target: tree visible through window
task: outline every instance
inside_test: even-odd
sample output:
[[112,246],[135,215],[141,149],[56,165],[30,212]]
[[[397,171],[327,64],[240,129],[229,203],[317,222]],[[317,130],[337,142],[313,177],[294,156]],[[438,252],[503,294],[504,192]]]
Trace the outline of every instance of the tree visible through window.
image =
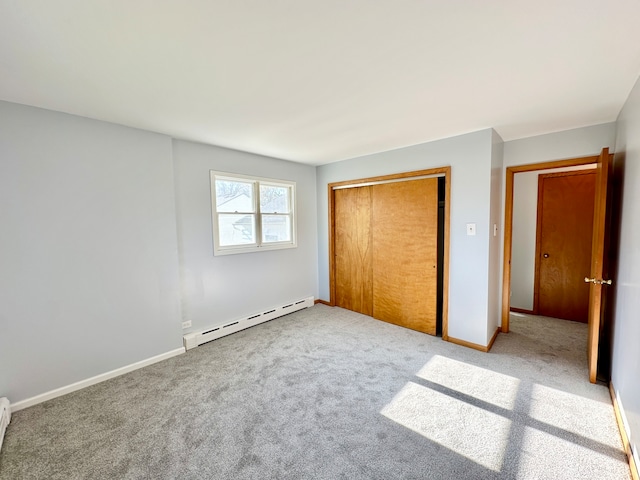
[[295,182],[257,178],[211,171],[211,178],[214,248],[214,254],[219,255],[269,249],[291,248],[296,246],[294,205],[295,197]]

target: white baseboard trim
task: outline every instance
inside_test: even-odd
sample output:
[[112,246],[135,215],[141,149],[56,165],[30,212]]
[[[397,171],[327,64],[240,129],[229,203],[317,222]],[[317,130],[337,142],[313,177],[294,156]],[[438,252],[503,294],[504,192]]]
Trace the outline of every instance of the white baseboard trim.
[[39,395],[11,404],[11,411],[15,412],[23,409],[43,402],[81,389],[101,382],[124,374],[181,354],[185,353],[186,349],[182,347],[126,366],[125,366],[75,383],[49,391]]

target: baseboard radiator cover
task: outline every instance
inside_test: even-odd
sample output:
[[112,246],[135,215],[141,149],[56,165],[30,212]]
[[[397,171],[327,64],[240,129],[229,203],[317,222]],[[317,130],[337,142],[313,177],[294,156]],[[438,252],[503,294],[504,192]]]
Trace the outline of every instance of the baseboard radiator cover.
[[185,334],[183,338],[184,346],[186,350],[192,349],[203,344],[259,324],[306,308],[314,306],[314,296],[306,298],[294,301],[277,307],[266,309],[262,312],[258,313],[214,327],[196,332]]
[[10,402],[5,396],[0,399],[0,450],[1,450],[4,437],[7,427],[10,422],[11,416]]

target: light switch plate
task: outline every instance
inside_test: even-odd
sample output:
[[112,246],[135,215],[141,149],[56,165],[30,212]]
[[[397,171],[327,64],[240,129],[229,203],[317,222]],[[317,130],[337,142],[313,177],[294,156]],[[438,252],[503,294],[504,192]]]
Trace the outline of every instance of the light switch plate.
[[466,227],[467,235],[470,236],[475,236],[476,234],[476,224],[474,223],[467,223]]

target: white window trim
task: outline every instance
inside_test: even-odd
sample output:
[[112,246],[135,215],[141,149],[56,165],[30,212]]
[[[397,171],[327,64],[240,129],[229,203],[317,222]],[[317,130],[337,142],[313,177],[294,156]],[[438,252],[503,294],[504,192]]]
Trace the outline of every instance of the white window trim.
[[[253,176],[210,170],[210,185],[212,216],[213,246],[215,256],[286,249],[297,248],[296,182],[291,181]],[[249,215],[255,215],[256,220],[255,231],[256,243],[227,246],[221,246],[219,239],[218,214],[216,200],[216,179],[247,181],[254,183],[254,212],[234,212],[240,214],[245,213]],[[273,212],[260,212],[260,188],[261,184],[265,185],[286,187],[290,189],[290,211],[289,215],[291,220],[291,241],[262,243],[262,214],[267,215]]]

